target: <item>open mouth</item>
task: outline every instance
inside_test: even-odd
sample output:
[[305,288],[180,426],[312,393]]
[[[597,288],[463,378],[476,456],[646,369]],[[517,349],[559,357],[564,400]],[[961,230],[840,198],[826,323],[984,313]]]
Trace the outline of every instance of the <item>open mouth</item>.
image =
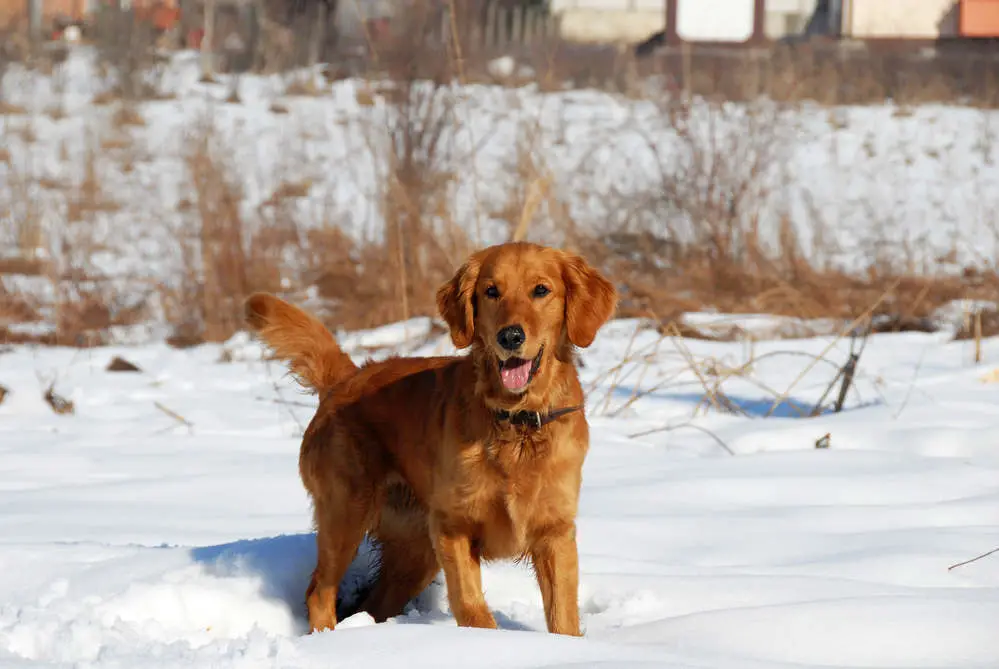
[[544,349],[543,345],[537,354],[532,360],[514,357],[499,361],[499,370],[501,382],[505,389],[512,392],[523,391],[529,384],[538,370]]

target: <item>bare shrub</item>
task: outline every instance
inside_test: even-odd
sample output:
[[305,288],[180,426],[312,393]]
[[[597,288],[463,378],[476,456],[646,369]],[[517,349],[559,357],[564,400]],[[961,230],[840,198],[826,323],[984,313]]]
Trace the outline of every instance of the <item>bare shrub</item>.
[[[639,284],[624,305],[637,312],[668,308],[653,297],[658,293],[699,294],[700,299],[739,301],[760,288],[756,277],[777,272],[774,262],[783,262],[792,273],[798,266],[800,253],[791,228],[766,230],[760,221],[773,212],[772,190],[786,138],[781,108],[766,102],[734,106],[667,96],[661,100],[660,112],[623,135],[621,150],[632,153],[633,182],[621,184],[610,182],[605,200],[610,227],[605,250]],[[662,284],[662,274],[672,278],[668,290]]]
[[17,257],[25,261],[33,261],[48,247],[48,242],[41,204],[34,191],[33,178],[29,175],[9,164],[5,168],[5,186],[0,192],[0,220],[5,222],[0,228],[8,232],[1,239],[8,249],[15,249]]
[[114,327],[135,325],[147,321],[151,315],[145,305],[145,295],[121,290],[111,282],[100,277],[80,277],[68,276],[59,281],[59,298],[53,309],[54,330],[48,336],[53,344],[66,346],[89,347],[111,343],[111,331]]
[[428,305],[414,289],[440,276],[441,269],[450,267],[455,254],[467,247],[467,239],[450,214],[449,197],[455,176],[454,125],[454,92],[447,87],[428,82],[408,81],[395,89],[386,129],[389,141],[386,181],[384,196],[385,252],[399,261],[399,290],[400,317],[406,318],[414,312],[424,312]]
[[175,327],[174,342],[178,345],[188,345],[204,341],[223,341],[242,327],[242,301],[254,290],[281,292],[285,287],[288,272],[285,267],[284,250],[299,243],[296,222],[291,218],[273,213],[289,196],[278,196],[258,210],[259,218],[249,217],[243,209],[245,199],[240,178],[231,159],[232,151],[227,137],[218,132],[211,119],[205,117],[190,140],[184,158],[187,175],[191,185],[192,201],[184,206],[184,224],[177,234],[183,275],[175,292],[165,296],[167,318]]
[[[444,281],[472,247],[466,231],[453,216],[453,200],[460,169],[471,162],[459,149],[458,93],[451,84],[455,61],[437,49],[429,36],[442,25],[434,3],[417,2],[401,16],[401,27],[377,55],[390,80],[379,92],[386,102],[366,127],[365,140],[374,162],[383,227],[370,239],[349,249],[354,267],[349,281],[327,276],[319,280],[325,296],[339,304],[338,317],[366,327],[381,322],[435,314],[433,291],[426,288]],[[355,302],[366,307],[348,315],[346,304]],[[368,299],[361,300],[347,293],[362,287]],[[336,239],[338,233],[326,233]]]
[[[817,212],[792,211],[781,171],[795,131],[789,103],[807,99],[831,105],[893,101],[899,117],[932,99],[988,105],[998,89],[995,65],[983,56],[927,60],[877,53],[849,55],[816,47],[776,46],[767,50],[715,52],[702,49],[637,61],[621,49],[564,44],[549,36],[532,43],[489,44],[482,31],[500,30],[485,3],[420,0],[399,11],[392,35],[368,44],[370,68],[356,90],[367,151],[348,165],[373,166],[377,224],[362,235],[348,234],[334,205],[319,213],[311,208],[325,185],[289,169],[255,209],[248,206],[241,167],[232,162],[234,144],[255,138],[224,136],[211,122],[202,122],[186,140],[183,157],[190,194],[185,208],[150,213],[153,219],[181,221],[176,230],[182,268],[160,286],[165,320],[175,326],[174,344],[224,340],[242,326],[240,303],[251,290],[270,290],[318,302],[331,327],[361,328],[435,312],[433,291],[485,237],[464,210],[466,187],[478,181],[473,153],[478,150],[462,83],[486,81],[518,86],[532,80],[544,91],[583,86],[627,93],[655,109],[604,137],[592,137],[593,152],[560,178],[552,158],[570,140],[550,137],[524,112],[505,167],[487,176],[475,203],[506,237],[572,246],[598,261],[622,288],[622,316],[642,315],[670,324],[684,311],[712,308],[809,316],[854,317],[877,301],[880,328],[908,329],[949,300],[999,292],[994,268],[976,276],[945,276],[925,262],[892,262],[898,250],[882,227],[906,222],[886,219],[893,202],[872,213],[868,266],[857,274],[833,266],[827,232],[836,222]],[[143,134],[137,102],[159,94],[153,27],[128,12],[107,9],[99,16],[95,42],[111,88],[94,102],[108,104],[114,131],[91,144],[79,183],[3,171],[0,241],[20,251],[0,266],[47,275],[58,288],[53,305],[18,304],[0,293],[0,310],[55,322],[51,342],[93,342],[117,323],[144,317],[114,284],[94,272],[92,258],[106,247],[106,219],[118,208],[101,167],[108,153],[127,176],[138,162],[133,135]],[[274,41],[258,66],[275,71],[331,52],[312,17],[298,15],[300,33],[264,17]],[[320,96],[346,66],[327,67],[325,84],[315,70],[287,77],[287,95]],[[17,142],[28,143],[49,124],[16,119],[8,133],[23,133],[0,150],[0,171],[20,157]],[[65,205],[53,230],[44,226],[46,201]],[[573,217],[590,206],[603,209],[585,226]],[[230,101],[253,90],[233,76]],[[297,112],[290,102],[270,107],[275,115]],[[831,125],[849,121],[834,108]],[[507,55],[500,69],[490,60]]]
[[190,288],[196,295],[196,300],[190,303],[198,310],[205,340],[213,341],[224,340],[238,328],[241,301],[249,293],[246,273],[247,261],[244,244],[244,224],[240,208],[243,196],[239,182],[211,133],[203,132],[194,141],[185,158],[195,204],[198,257],[196,265],[189,267],[187,271],[191,278]]
[[[0,323],[4,326],[36,321],[41,317],[36,308],[23,296],[14,291],[9,289],[0,280]],[[9,273],[4,270],[4,274]]]
[[576,243],[605,266],[623,287],[620,314],[672,320],[685,311],[715,308],[725,312],[773,313],[808,318],[855,318],[875,304],[880,327],[909,329],[952,300],[973,295],[988,296],[996,284],[995,272],[980,273],[976,286],[961,277],[926,266],[894,262],[873,254],[863,273],[849,272],[828,261],[834,255],[825,226],[836,223],[816,216],[809,221],[809,240],[801,239],[802,218],[792,219],[783,167],[789,149],[794,146],[795,127],[786,107],[764,100],[735,104],[668,96],[660,106],[661,113],[636,120],[618,140],[614,150],[628,156],[632,168],[621,182],[616,174],[588,179],[587,186],[604,183],[596,200],[605,206],[606,217],[600,228],[577,230]]

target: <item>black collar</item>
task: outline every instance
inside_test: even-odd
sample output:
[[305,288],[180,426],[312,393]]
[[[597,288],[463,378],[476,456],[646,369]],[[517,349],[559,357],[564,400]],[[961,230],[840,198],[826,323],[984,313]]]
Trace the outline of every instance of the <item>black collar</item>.
[[538,429],[563,416],[576,411],[582,409],[582,406],[574,406],[555,410],[543,414],[536,411],[530,411],[524,410],[513,412],[505,410],[494,410],[494,415],[497,421],[508,421],[512,425],[526,426],[531,428]]

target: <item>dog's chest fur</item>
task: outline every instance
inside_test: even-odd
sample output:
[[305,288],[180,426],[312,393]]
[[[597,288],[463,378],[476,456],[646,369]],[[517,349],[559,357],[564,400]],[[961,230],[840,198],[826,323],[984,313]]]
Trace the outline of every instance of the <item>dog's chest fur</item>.
[[482,556],[486,559],[498,559],[519,556],[526,551],[536,528],[546,514],[539,504],[540,495],[546,479],[548,446],[547,439],[521,435],[520,439],[513,441],[500,440],[482,444],[473,465],[465,470],[463,512],[473,524],[481,529],[477,538]]

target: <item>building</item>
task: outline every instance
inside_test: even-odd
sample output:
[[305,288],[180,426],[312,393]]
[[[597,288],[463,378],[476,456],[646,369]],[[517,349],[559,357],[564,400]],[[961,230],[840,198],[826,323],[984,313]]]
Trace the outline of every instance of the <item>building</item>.
[[665,4],[663,0],[549,0],[549,11],[559,17],[560,35],[569,41],[599,43],[616,42],[633,43],[640,42],[655,33],[663,31],[666,20]]
[[[965,38],[999,38],[999,0],[666,0],[667,34],[676,41],[707,42],[739,42],[780,39],[793,36],[824,35],[831,37],[861,40],[897,40],[930,41]],[[672,16],[676,17],[675,31],[668,28]]]
[[562,36],[573,41],[635,43],[657,38],[668,42],[727,43],[761,42],[816,35],[861,40],[930,40],[987,37],[999,37],[999,0],[550,0],[550,10],[560,17]]

